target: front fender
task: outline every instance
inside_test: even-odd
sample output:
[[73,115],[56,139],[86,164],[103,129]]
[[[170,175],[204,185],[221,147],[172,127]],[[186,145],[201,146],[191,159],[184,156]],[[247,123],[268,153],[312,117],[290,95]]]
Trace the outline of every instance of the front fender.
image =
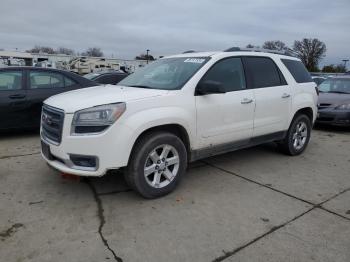
[[195,112],[193,115],[184,109],[176,107],[162,107],[158,108],[155,108],[143,110],[133,114],[128,117],[125,122],[124,122],[128,129],[133,131],[129,138],[129,145],[125,153],[129,156],[134,145],[138,137],[144,132],[148,129],[169,124],[176,124],[182,126],[187,132],[190,144],[190,145],[194,145],[195,127],[196,123],[192,120],[195,119]]

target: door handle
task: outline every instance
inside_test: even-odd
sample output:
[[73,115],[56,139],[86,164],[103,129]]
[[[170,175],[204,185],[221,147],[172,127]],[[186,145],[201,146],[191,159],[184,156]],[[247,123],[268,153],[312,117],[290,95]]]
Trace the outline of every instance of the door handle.
[[282,96],[282,98],[289,98],[290,96],[290,94],[286,93],[285,92]]
[[27,97],[25,95],[21,94],[13,94],[15,95],[10,95],[9,98],[12,99],[21,99]]
[[241,104],[248,104],[253,102],[253,99],[245,98],[242,100],[241,99]]

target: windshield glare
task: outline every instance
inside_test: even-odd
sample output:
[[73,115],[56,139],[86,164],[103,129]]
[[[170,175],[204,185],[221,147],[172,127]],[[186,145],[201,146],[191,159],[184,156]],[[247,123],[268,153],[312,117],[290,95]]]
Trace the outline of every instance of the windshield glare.
[[172,90],[181,89],[186,82],[209,60],[209,57],[182,57],[180,58],[167,58],[158,60],[138,70],[121,81],[118,85],[138,87],[155,89]]
[[318,86],[320,92],[331,93],[350,93],[350,78],[348,79],[344,78],[344,79],[337,78],[339,79],[328,79],[326,80]]

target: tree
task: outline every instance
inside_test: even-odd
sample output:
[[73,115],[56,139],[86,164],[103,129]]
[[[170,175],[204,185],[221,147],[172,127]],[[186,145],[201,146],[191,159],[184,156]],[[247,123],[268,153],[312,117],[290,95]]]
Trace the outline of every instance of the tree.
[[89,56],[96,57],[100,57],[104,56],[103,51],[102,53],[101,48],[95,47],[91,47],[89,48],[84,52],[80,54],[83,56]]
[[59,47],[56,51],[56,53],[60,54],[73,55],[75,54],[75,51],[72,49],[67,48],[63,47]]
[[248,48],[259,48],[259,46],[255,46],[251,44],[249,44],[245,47]]
[[40,46],[36,45],[35,47],[31,49],[26,51],[26,52],[33,53],[41,53],[54,54],[56,53],[54,49],[50,47],[46,46]]
[[344,73],[346,72],[346,68],[345,68],[344,64],[339,64],[337,65],[332,64],[328,65],[325,65],[322,70],[322,72],[329,73]]
[[315,38],[313,39],[309,39],[305,38],[300,41],[295,41],[293,46],[293,50],[302,61],[306,67],[309,71],[317,71],[318,69],[318,65],[319,63],[325,55],[326,51],[326,44],[321,41]]
[[135,60],[145,60],[154,61],[155,59],[152,55],[142,54],[141,54],[137,56],[136,55]]
[[263,45],[264,50],[265,49],[274,50],[283,51],[287,49],[287,47],[284,42],[283,42],[279,40],[275,40],[271,41],[265,41]]

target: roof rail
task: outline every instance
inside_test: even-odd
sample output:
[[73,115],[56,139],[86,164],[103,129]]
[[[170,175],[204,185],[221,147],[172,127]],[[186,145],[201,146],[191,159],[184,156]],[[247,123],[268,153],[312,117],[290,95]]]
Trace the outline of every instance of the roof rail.
[[227,49],[223,51],[225,52],[229,52],[244,51],[258,52],[262,52],[278,54],[289,56],[295,56],[297,55],[293,52],[294,51],[290,49],[279,51],[280,50],[275,50],[252,47],[254,48],[244,48],[236,47],[232,47]]

